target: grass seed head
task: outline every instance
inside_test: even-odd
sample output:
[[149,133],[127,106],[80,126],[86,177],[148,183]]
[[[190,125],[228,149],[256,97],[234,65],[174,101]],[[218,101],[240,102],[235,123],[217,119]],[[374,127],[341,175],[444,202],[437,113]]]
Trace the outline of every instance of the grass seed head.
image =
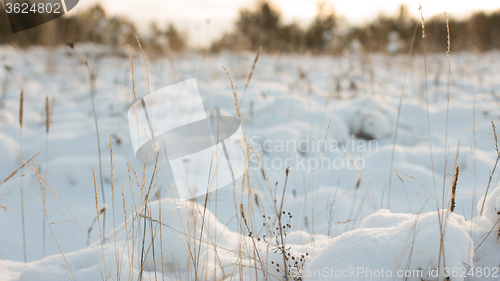
[[21,90],[20,99],[20,103],[19,118],[19,122],[21,129],[23,126],[23,121],[24,105],[24,92],[22,88]]

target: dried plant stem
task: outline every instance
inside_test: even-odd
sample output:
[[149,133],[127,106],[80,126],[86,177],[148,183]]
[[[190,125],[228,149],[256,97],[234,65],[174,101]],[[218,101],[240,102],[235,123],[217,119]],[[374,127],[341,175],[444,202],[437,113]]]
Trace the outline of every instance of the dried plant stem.
[[[25,224],[25,218],[24,197],[24,176],[21,176],[21,186],[20,190],[21,200],[21,211],[22,221],[23,243],[23,247],[24,261],[26,264],[27,260],[26,241]],[[20,98],[19,122],[20,128],[20,154],[22,158],[23,156],[23,136],[22,132],[23,126],[24,104],[24,91],[22,90],[21,89]],[[23,169],[22,167],[21,170]]]
[[134,33],[136,39],[139,47],[142,53],[143,58],[145,66],[146,74],[146,80],[147,92],[149,95],[150,91],[149,75],[148,68],[149,66],[144,51],[140,42],[136,34]]
[[[136,123],[137,139],[138,143],[140,143],[139,120],[138,116],[137,101],[136,91],[135,84],[136,83],[134,77],[134,66],[129,45],[127,45],[131,69],[131,70],[132,92],[133,96],[134,107],[136,119]],[[141,162],[141,166],[143,163],[142,150],[139,150]]]
[[[89,75],[90,82],[91,88],[91,94],[92,106],[95,124],[96,130],[97,141],[99,162],[100,178],[101,189],[103,201],[103,204],[105,207],[106,203],[104,189],[103,178],[101,152],[101,148],[99,131],[98,120],[95,107],[95,94],[93,82],[93,75],[89,64],[88,59],[84,59],[79,55],[74,47],[74,43],[71,42],[67,44],[73,49],[75,54],[86,67],[88,71]],[[102,232],[105,233],[106,215],[104,211],[103,218],[103,223]],[[104,238],[104,235],[101,236]]]
[[259,58],[260,54],[262,50],[262,47],[260,46],[256,55],[251,71],[247,80],[247,82],[245,86],[245,92],[251,79],[256,65]]
[[[256,265],[257,260],[260,263],[264,277],[266,276],[265,266],[260,254],[256,243],[254,238],[251,234],[250,236],[253,244],[254,250],[255,253],[257,258],[256,259],[254,258],[256,273],[256,277],[257,275],[257,271],[258,269]],[[245,215],[244,210],[243,203],[241,203],[240,206],[240,214],[245,226],[246,226],[247,231],[248,231],[250,235],[252,232]],[[248,179],[248,174],[247,177]]]
[[255,58],[252,67],[251,71],[247,79],[247,80],[244,91],[243,96],[242,96],[240,104],[242,104],[243,101],[246,93],[246,91],[253,75],[254,70],[260,56],[262,49],[261,45],[258,50]]
[[[24,165],[28,167],[37,177],[38,181],[40,185],[40,190],[42,195],[43,201],[43,206],[40,199],[37,199],[43,208],[44,214],[45,212],[47,222],[49,222],[46,205],[45,198],[45,190],[47,190],[60,202],[72,219],[78,226],[83,233],[85,232],[72,212],[64,202],[55,191],[53,188],[48,185],[44,178],[42,178],[34,160],[34,158],[40,154],[40,152],[31,158],[27,161],[26,161],[20,157],[20,160],[23,161]],[[71,280],[75,280],[70,265],[68,264],[64,254],[55,236],[50,223],[47,224],[47,225],[50,232],[64,259],[72,276],[67,273]],[[104,263],[103,256],[99,255],[93,243],[90,243],[98,255],[100,261]],[[104,269],[108,272],[109,275],[109,269],[105,267]],[[28,164],[32,161],[33,167]],[[44,182],[46,186],[41,183]],[[90,239],[87,237],[88,241]]]
[[50,109],[49,98],[50,97],[46,96],[46,104],[45,108],[46,112],[46,134],[48,135],[50,128]]
[[22,130],[23,124],[24,106],[24,93],[23,89],[21,89],[20,98],[20,104],[19,117],[19,121],[20,127]]
[[483,200],[481,209],[480,214],[481,215],[483,214],[484,208],[485,203],[493,176],[496,170],[498,163],[500,159],[500,151],[498,147],[498,140],[496,132],[496,129],[494,124],[492,120],[492,127],[494,136],[493,143],[494,144],[497,155],[497,156],[493,169],[490,174],[487,186]]
[[[144,254],[145,244],[146,228],[147,224],[146,221],[147,215],[147,211],[149,196],[157,170],[158,157],[159,155],[160,154],[156,153],[156,157],[154,169],[150,184],[147,193],[145,194],[144,209],[144,224],[142,245],[141,254],[141,263],[139,276],[139,280],[142,281],[142,279],[144,268]],[[154,246],[154,242],[152,238],[151,243]],[[151,232],[153,232],[153,230],[151,227]]]
[[406,82],[407,75],[409,66],[410,66],[410,61],[413,50],[415,39],[416,38],[418,23],[415,24],[414,32],[410,46],[409,54],[408,54],[405,71],[403,81],[402,87],[399,100],[398,109],[398,114],[397,114],[395,130],[391,155],[390,173],[388,187],[388,200],[387,207],[390,211],[391,194],[392,180],[393,165],[394,166],[395,147],[397,138],[401,112],[402,103],[403,99]]
[[[33,169],[36,175],[40,185],[40,190],[42,195],[43,203],[43,211],[45,216],[48,222],[48,217],[46,204],[46,200],[45,196],[44,187],[42,183],[42,179],[40,175],[37,167],[34,161],[33,162],[34,169],[28,166],[31,169]],[[76,279],[71,268],[67,259],[59,244],[51,227],[49,223],[48,225],[49,229],[55,241],[68,268],[71,274],[72,280],[76,280]],[[23,164],[27,165],[29,161]]]
[[497,225],[500,221],[500,217],[499,217],[493,226],[490,230],[490,231],[487,232],[484,238],[479,245],[475,248],[474,252],[476,252],[479,248],[486,240],[490,234],[495,232],[494,230]]
[[445,268],[444,247],[444,238],[443,219],[439,210],[439,205],[435,175],[435,171],[433,158],[432,143],[430,124],[429,101],[428,97],[427,74],[426,68],[427,68],[426,44],[425,23],[421,2],[419,4],[420,17],[421,16],[422,31],[424,67],[424,78],[425,100],[427,125],[429,141],[430,156],[433,181],[437,212],[440,234],[440,242],[438,262],[438,271],[441,267],[441,263]]
[[433,178],[433,182],[436,195],[436,199],[437,197],[437,193],[435,177],[435,171],[433,158],[432,147],[432,142],[430,124],[429,101],[428,103],[427,75],[426,68],[427,64],[426,53],[426,43],[425,24],[422,7],[420,2],[419,7],[419,9],[421,14],[422,34],[423,43],[423,47],[424,55],[423,53],[424,63],[424,80],[425,96],[425,100],[427,119],[427,126],[428,132],[431,163],[432,172]]
[[286,189],[288,178],[289,170],[288,166],[286,170],[286,175],[284,187],[281,199],[281,201],[279,209],[277,209],[276,202],[274,205],[278,220],[279,233],[281,242],[281,248],[280,250],[282,254],[285,274],[285,281],[288,281],[288,273],[289,275],[286,257],[286,250],[284,240],[283,225],[281,220],[282,210],[284,204],[284,200]]
[[113,171],[114,167],[113,162],[113,155],[112,140],[112,136],[110,132],[110,182],[111,188],[112,204],[112,208],[113,230],[113,239],[115,251],[116,271],[117,276],[117,280],[120,280],[119,271],[120,273],[120,266],[118,252],[117,253],[116,234],[115,213],[115,192],[114,188]]
[[445,131],[444,154],[444,165],[443,180],[442,199],[442,203],[443,207],[445,203],[445,187],[446,183],[447,165],[448,159],[447,155],[448,147],[448,131],[449,117],[450,95],[451,71],[451,59],[450,55],[451,49],[451,43],[450,36],[449,21],[446,12],[443,12],[446,20],[447,34],[447,48],[446,52],[448,60],[448,75],[446,79],[446,122]]
[[104,243],[104,235],[102,230],[101,232],[100,220],[100,216],[101,214],[105,214],[106,209],[106,205],[100,210],[99,211],[98,197],[96,180],[95,173],[95,169],[93,166],[93,177],[94,189],[95,197],[96,213],[96,217],[98,224],[99,232],[101,243],[101,249],[103,258],[103,262],[104,268],[106,268],[106,264],[105,262],[103,245]]
[[453,213],[455,209],[456,195],[456,191],[459,174],[459,166],[456,166],[453,180],[452,185],[452,192],[450,206],[450,211]]
[[32,157],[22,165],[11,173],[8,177],[1,181],[0,182],[0,186],[4,183],[11,179],[14,175],[27,165],[31,160],[32,162],[34,158],[37,157],[40,152],[37,153],[37,154]]
[[[48,181],[48,165],[49,145],[49,141],[50,119],[50,109],[49,98],[50,97],[46,96],[46,103],[45,107],[46,113],[46,155],[45,176],[45,180]],[[43,215],[42,219],[43,223],[42,236],[42,258],[45,257],[46,239],[46,221],[45,214],[41,214]]]

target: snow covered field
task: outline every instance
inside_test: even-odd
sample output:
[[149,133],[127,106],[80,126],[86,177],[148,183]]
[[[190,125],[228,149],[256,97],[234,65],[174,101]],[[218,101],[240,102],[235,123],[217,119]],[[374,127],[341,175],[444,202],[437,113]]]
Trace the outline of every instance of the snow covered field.
[[[89,60],[95,79],[95,101],[99,127],[106,206],[106,225],[92,224],[97,215],[93,172],[95,168],[99,210],[103,205],[99,175],[99,159],[88,72],[69,47],[61,47],[50,51],[41,47],[24,50],[0,46],[0,181],[7,177],[22,164],[18,154],[26,160],[40,152],[34,160],[41,176],[57,195],[45,188],[46,211],[50,227],[46,228],[45,256],[43,260],[43,203],[39,179],[28,167],[0,186],[0,202],[8,211],[0,210],[0,280],[138,280],[142,262],[144,267],[143,280],[207,280],[222,279],[267,280],[284,279],[284,256],[290,255],[286,268],[294,280],[329,280],[336,277],[359,280],[403,280],[398,274],[415,273],[409,280],[420,280],[419,269],[424,280],[434,280],[437,266],[448,268],[452,280],[499,280],[500,246],[497,242],[499,226],[500,190],[497,170],[492,178],[482,216],[480,212],[490,175],[497,159],[491,122],[497,125],[500,117],[499,105],[485,99],[500,102],[500,53],[452,53],[448,110],[446,83],[449,62],[445,54],[427,54],[427,76],[425,76],[423,55],[407,56],[367,55],[348,53],[341,57],[261,54],[247,89],[246,84],[255,56],[251,53],[213,55],[187,52],[172,58],[148,58],[148,77],[140,51],[132,50],[137,99],[147,94],[147,80],[151,91],[195,77],[204,105],[218,106],[223,113],[237,117],[230,81],[223,68],[228,70],[237,89],[243,129],[248,143],[260,157],[250,156],[244,187],[240,178],[235,188],[221,188],[207,200],[180,201],[176,190],[169,187],[162,167],[152,182],[154,165],[149,164],[143,172],[142,163],[135,158],[126,114],[133,102],[131,69],[127,51],[114,52],[102,46],[76,45],[77,51]],[[455,163],[460,168],[454,214],[449,211]],[[23,180],[27,264],[24,260],[20,187]],[[18,117],[21,88],[24,92],[24,125],[22,131],[22,155]],[[51,123],[47,139],[45,124],[45,97],[50,99]],[[152,181],[148,215],[144,219],[144,195]],[[279,208],[284,193],[282,222],[286,229],[280,231],[275,208]],[[403,96],[395,146],[394,142],[401,92]],[[113,179],[110,172],[110,137],[113,154]],[[196,178],[197,171],[185,171],[187,180]],[[106,243],[100,244],[103,229]],[[289,171],[284,191],[287,166]]]

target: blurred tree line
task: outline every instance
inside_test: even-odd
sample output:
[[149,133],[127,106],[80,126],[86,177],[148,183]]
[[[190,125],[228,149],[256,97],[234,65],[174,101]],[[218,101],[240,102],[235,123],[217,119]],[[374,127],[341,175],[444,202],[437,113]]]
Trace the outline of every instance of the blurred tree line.
[[[401,50],[407,51],[416,31],[414,50],[417,52],[423,52],[422,26],[420,18],[411,17],[406,6],[402,5],[398,16],[391,16],[379,15],[377,19],[363,26],[353,28],[349,35],[350,40],[359,40],[366,51],[374,51],[378,52],[386,50],[387,46],[390,42],[390,33],[394,31],[398,34],[402,43],[408,47]],[[451,47],[453,51],[471,51],[482,52],[500,48],[500,10],[490,13],[478,12],[465,19],[455,19],[448,16],[448,22],[450,31],[451,43]],[[446,18],[444,14],[425,19],[426,49],[432,52],[442,52],[446,51],[447,45],[447,33]]]
[[[240,11],[233,32],[224,34],[221,38],[212,43],[211,50],[215,52],[226,50],[255,50],[261,45],[267,52],[296,52],[329,53],[337,54],[353,48],[357,49],[361,48],[365,52],[407,52],[414,36],[414,52],[423,52],[422,28],[420,18],[411,17],[406,6],[402,5],[397,15],[390,16],[381,14],[374,20],[364,25],[350,27],[333,11],[327,12],[324,5],[319,5],[317,14],[311,23],[305,28],[296,23],[282,24],[280,11],[269,2],[260,0],[254,8],[245,8]],[[451,47],[453,51],[470,50],[480,52],[500,48],[500,10],[490,13],[478,12],[468,18],[459,20],[449,17],[449,23],[451,39]],[[445,52],[447,47],[447,36],[446,17],[442,14],[425,20],[426,50],[432,52]]]
[[[108,16],[102,6],[96,5],[82,12],[69,17],[64,16],[36,27],[16,33],[12,33],[5,7],[2,2],[0,5],[0,44],[12,44],[22,47],[32,45],[40,45],[51,46],[64,44],[68,41],[79,42],[89,42],[108,45],[114,47],[122,46],[128,44],[135,47],[137,43],[135,36],[136,28],[131,22],[124,18]],[[165,29],[161,29],[154,24],[151,25],[155,28],[150,30],[149,34],[139,38],[144,46],[155,52],[165,51],[165,48],[172,51],[178,51],[184,49],[186,45],[186,37],[181,34],[172,24],[167,25]],[[42,14],[38,14],[34,16],[45,16]]]
[[[396,15],[380,15],[369,23],[357,26],[349,26],[344,19],[324,4],[319,4],[317,13],[313,20],[307,25],[294,22],[286,24],[282,22],[282,15],[278,8],[265,0],[258,0],[253,8],[241,8],[233,30],[212,43],[210,49],[215,52],[226,50],[234,51],[255,50],[261,45],[266,52],[301,52],[339,54],[347,50],[361,50],[365,52],[407,52],[414,36],[414,52],[423,52],[422,28],[420,19],[411,16],[406,6],[402,5]],[[32,45],[60,45],[68,41],[98,43],[116,47],[128,44],[136,47],[136,27],[125,18],[108,16],[100,5],[93,6],[87,10],[68,17],[64,16],[37,27],[13,34],[4,5],[0,3],[0,44],[11,44],[22,47]],[[500,10],[490,13],[478,12],[465,19],[449,18],[452,51],[464,50],[481,52],[500,48]],[[155,23],[151,23],[147,33],[139,38],[144,48],[153,54],[167,53],[181,51],[187,47],[187,37],[171,23],[162,28]],[[445,18],[443,14],[425,20],[427,52],[444,52],[447,47],[447,31]]]
[[312,23],[305,29],[295,22],[285,25],[280,22],[281,15],[278,9],[268,2],[257,1],[257,9],[250,9],[246,8],[239,11],[239,17],[235,24],[235,29],[233,32],[224,34],[220,39],[212,43],[211,48],[212,51],[231,50],[254,50],[261,46],[268,52],[284,51],[293,52],[302,52],[307,50],[318,51],[325,49],[330,42],[329,34],[336,25],[337,18],[333,11],[327,12],[323,5],[318,6],[318,12]]

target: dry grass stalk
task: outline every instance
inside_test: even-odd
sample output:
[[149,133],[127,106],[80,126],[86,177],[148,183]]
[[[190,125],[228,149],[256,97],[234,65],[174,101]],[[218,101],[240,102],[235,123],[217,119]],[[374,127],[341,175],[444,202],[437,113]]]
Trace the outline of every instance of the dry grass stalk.
[[[147,221],[146,220],[148,205],[149,196],[157,170],[158,158],[159,154],[157,152],[156,155],[155,164],[149,187],[147,191],[144,196],[144,224],[142,241],[141,258],[141,263],[140,267],[139,280],[143,281],[142,280],[143,273],[144,269],[145,257],[144,258],[145,250],[145,242]],[[151,245],[154,245],[154,241],[152,238],[151,243]],[[145,179],[145,175],[143,175],[144,181]],[[144,172],[146,167],[144,165]],[[153,231],[152,227],[151,229],[151,233]]]
[[[427,73],[426,68],[427,70],[426,49],[426,41],[425,26],[425,22],[423,14],[423,9],[421,5],[421,3],[419,3],[419,9],[421,18],[422,28],[423,47],[424,55],[423,54],[424,62],[424,80],[425,92],[424,90],[425,96],[425,102],[427,118],[427,124],[428,132],[431,163],[432,172],[433,176],[433,182],[436,195],[436,199],[437,197],[437,190],[435,176],[435,171],[433,158],[432,147],[432,143],[430,127],[430,123],[429,106],[428,98],[427,77]],[[436,209],[439,209],[438,205]],[[435,203],[438,204],[438,202]]]
[[[96,218],[98,223],[101,245],[102,257],[105,257],[104,256],[104,251],[103,247],[104,241],[104,235],[100,225],[100,215],[105,213],[106,209],[106,204],[104,204],[100,211],[99,209],[98,200],[98,196],[96,180],[95,173],[95,169],[93,166],[93,178],[95,195],[96,213],[97,213]],[[103,258],[103,264],[106,269],[106,266],[105,259]]]
[[124,192],[124,186],[122,183],[122,197],[123,205],[124,221],[125,231],[128,232],[127,220],[126,203]]
[[494,166],[489,176],[489,178],[487,186],[483,200],[481,209],[480,214],[481,215],[483,214],[485,202],[487,197],[492,179],[497,167],[498,163],[500,159],[500,151],[498,145],[498,139],[496,131],[496,128],[493,122],[491,120],[492,128],[494,136],[493,140],[489,139],[493,142],[497,156]]
[[[20,197],[21,195],[21,210],[22,221],[23,243],[23,248],[24,260],[25,264],[27,262],[26,243],[25,222],[25,218],[24,197],[24,177],[22,177],[21,180]],[[24,93],[23,89],[21,89],[20,98],[19,120],[20,130],[20,154],[22,158],[23,153],[23,149],[22,130],[23,126],[24,106]]]
[[[104,189],[104,185],[103,178],[101,153],[100,136],[99,131],[98,120],[96,111],[95,106],[95,100],[94,81],[93,83],[94,76],[91,69],[87,59],[82,58],[75,49],[74,42],[68,42],[66,45],[70,47],[74,52],[79,59],[86,67],[88,71],[91,89],[91,93],[92,107],[95,124],[98,150],[99,161],[100,175],[100,179],[101,189],[104,207],[106,204]],[[104,212],[103,221],[103,225],[102,229],[105,234],[106,215]]]
[[[31,158],[21,166],[15,170],[6,178],[0,182],[0,186],[1,185],[6,182],[10,179],[20,170],[36,157],[39,153],[36,154],[36,155]],[[2,205],[0,205],[0,208],[7,212],[8,208]]]
[[289,168],[287,166],[286,172],[285,185],[284,183],[283,193],[281,199],[281,203],[279,209],[280,210],[276,210],[276,205],[275,203],[275,208],[278,218],[278,224],[281,242],[282,249],[281,250],[283,258],[284,266],[285,277],[285,281],[288,281],[288,266],[286,260],[286,250],[284,241],[283,226],[281,218],[282,210],[284,204],[284,200],[287,184],[289,172]]
[[453,180],[452,185],[452,191],[450,207],[450,211],[453,213],[455,209],[456,195],[456,190],[458,181],[459,173],[459,166],[455,166],[455,171]]
[[[70,209],[58,195],[53,188],[49,186],[44,178],[42,178],[34,160],[33,159],[40,153],[36,153],[38,154],[34,156],[29,160],[25,161],[21,156],[20,159],[37,177],[40,187],[43,200],[43,204],[39,201],[42,206],[44,213],[46,217],[47,221],[49,221],[46,207],[45,198],[45,190],[48,190],[64,207],[74,222],[76,222],[81,231],[85,234],[85,232],[75,216]],[[64,254],[57,240],[51,227],[51,224],[47,224],[52,235],[70,271],[71,275],[73,275],[72,270],[68,263]],[[101,262],[104,262],[102,257],[97,251],[92,242],[91,244],[98,256]],[[111,274],[108,268],[104,268],[107,274]],[[30,160],[32,162],[34,167],[31,167],[29,164]],[[74,276],[72,278],[68,275],[72,280],[75,280]],[[90,239],[87,237],[88,241]],[[42,184],[45,183],[45,186]]]
[[413,50],[414,44],[416,37],[418,24],[415,24],[414,31],[406,64],[403,81],[402,87],[399,100],[398,108],[398,112],[396,120],[395,130],[394,135],[391,157],[390,171],[388,187],[388,201],[387,208],[390,209],[391,194],[392,180],[392,174],[394,166],[395,149],[398,133],[400,119],[402,103],[403,99],[406,82],[407,75],[410,64],[410,60]]
[[[232,89],[234,101],[235,108],[237,113],[240,123],[240,125],[242,121],[240,108],[238,100],[237,90],[234,85],[233,81],[229,73],[225,67],[223,65],[223,69],[225,70],[228,77],[229,78]],[[242,140],[244,144],[247,144],[245,133],[243,129],[242,130]]]
[[112,140],[112,136],[110,132],[110,143],[109,141],[110,149],[110,182],[111,186],[112,206],[113,228],[113,237],[115,252],[116,272],[117,276],[117,280],[119,280],[120,265],[119,260],[117,249],[116,238],[116,234],[115,213],[115,199],[114,195],[115,195],[114,189],[113,172],[114,165],[113,164],[113,155]]
[[446,79],[446,122],[445,131],[444,154],[444,169],[442,197],[442,205],[446,204],[445,203],[445,187],[447,170],[448,148],[448,134],[449,112],[450,93],[451,73],[451,59],[450,55],[451,49],[451,43],[450,34],[449,21],[446,12],[444,12],[446,22],[447,32],[447,48],[446,53],[448,60],[448,75]]
[[[448,19],[446,11],[444,13],[446,21],[447,31],[447,49],[446,53],[449,60],[449,69],[451,64],[450,58],[451,48],[450,28],[449,27],[449,19]],[[449,71],[450,73],[450,68]]]
[[[486,100],[499,106],[500,106],[500,103],[494,101],[490,99],[478,96],[478,98],[485,100]],[[474,97],[476,97],[475,95]]]
[[[42,177],[41,177],[38,169],[34,161],[33,162],[34,169],[32,168],[28,165],[28,167],[34,171],[36,175],[40,185],[40,190],[42,195],[43,203],[43,211],[48,222],[48,216],[47,212],[45,195],[44,191],[44,187],[42,183]],[[76,279],[68,262],[65,255],[60,246],[55,236],[50,224],[48,224],[49,229],[61,253],[63,258],[66,263],[71,274],[72,280],[76,280]],[[29,162],[25,162],[26,165]]]
[[50,129],[50,109],[49,98],[50,97],[46,96],[46,104],[45,108],[46,114],[46,134],[48,134]]
[[[127,45],[128,49],[129,57],[131,68],[131,72],[132,78],[131,76],[132,86],[132,90],[134,106],[135,111],[137,128],[137,132],[138,142],[140,142],[139,123],[137,106],[136,102],[137,102],[136,90],[135,89],[134,70],[134,66],[129,45]],[[141,154],[141,162],[142,160],[142,152]]]
[[251,72],[250,72],[248,77],[247,80],[244,91],[243,95],[241,99],[241,103],[243,102],[246,92],[247,89],[254,72],[254,70],[255,68],[261,53],[262,49],[261,45],[258,50],[252,66]]
[[[230,81],[231,86],[233,95],[235,108],[240,122],[240,124],[242,120],[241,116],[241,112],[238,99],[237,90],[234,85],[233,80],[227,69],[223,67]],[[247,156],[249,156],[250,150],[256,155],[259,161],[262,165],[259,155],[247,142],[244,130],[242,128],[242,141],[247,147]],[[256,264],[257,260],[263,266],[263,262],[258,253],[253,251],[257,255],[257,259],[253,258]],[[240,250],[238,251],[239,255],[239,259],[242,260],[242,252],[241,248],[242,246],[239,240],[238,247]],[[270,182],[264,169],[263,170],[264,174],[268,184],[270,192],[272,193]],[[239,271],[239,277],[241,278],[243,264],[241,262],[238,267]],[[262,273],[266,274],[264,268]],[[234,189],[233,191],[233,196],[235,196]],[[250,231],[248,224],[247,226],[248,230]],[[235,208],[236,206],[236,198],[235,200]],[[255,243],[253,239],[252,240],[255,246]],[[244,187],[244,180],[242,184]],[[242,194],[244,189],[242,188]],[[250,195],[249,198],[253,198]],[[244,241],[246,245],[246,240],[244,240]],[[257,269],[257,266],[254,267]],[[250,189],[249,192],[250,194]],[[250,207],[251,209],[251,204]],[[255,248],[256,251],[256,247]]]
[[37,153],[37,154],[32,157],[22,165],[11,173],[8,177],[1,181],[0,182],[0,186],[4,183],[11,179],[15,174],[23,168],[31,161],[33,161],[34,158],[40,154],[40,152]]
[[254,70],[259,58],[260,54],[262,50],[262,47],[260,46],[254,61],[251,71],[247,80],[247,82],[245,86],[245,92],[253,75]]
[[423,14],[423,10],[421,2],[419,4],[419,8],[421,19],[422,28],[423,48],[424,70],[424,84],[425,104],[427,121],[428,137],[430,156],[431,166],[433,181],[434,191],[436,199],[436,206],[439,226],[440,234],[440,242],[438,264],[438,268],[440,268],[442,263],[444,267],[446,267],[444,255],[444,219],[441,215],[441,213],[439,210],[439,205],[437,189],[433,156],[432,143],[431,131],[430,124],[430,116],[427,79],[427,68],[426,45],[425,22]]
[[20,102],[19,119],[19,123],[21,128],[23,127],[23,123],[24,107],[24,92],[25,91],[21,90],[20,97]]
[[420,1],[419,5],[419,9],[421,18],[422,32],[422,38],[426,38],[425,29],[425,23],[423,15],[423,9]]
[[[45,176],[45,180],[49,179],[48,178],[48,164],[49,144],[49,140],[50,120],[50,109],[49,98],[50,97],[46,96],[46,102],[45,106],[46,116],[46,155]],[[42,220],[43,220],[42,239],[42,257],[45,257],[46,234],[46,224],[45,215],[43,215]]]
[[148,62],[145,55],[143,48],[136,34],[134,33],[136,39],[140,49],[142,53],[143,58],[145,66],[146,74],[146,83],[148,95],[150,92],[150,85],[149,81],[148,66]]
[[494,143],[495,151],[498,153],[496,154],[500,153],[499,151],[498,144],[498,139],[496,131],[496,128],[493,121],[491,121],[493,133],[494,133],[494,140],[493,145]]
[[133,61],[131,55],[130,47],[131,46],[127,45],[128,49],[130,63],[131,67],[132,75],[131,82],[132,80],[132,87],[134,100],[134,104],[137,101],[136,96],[135,87],[134,72],[134,68]]

